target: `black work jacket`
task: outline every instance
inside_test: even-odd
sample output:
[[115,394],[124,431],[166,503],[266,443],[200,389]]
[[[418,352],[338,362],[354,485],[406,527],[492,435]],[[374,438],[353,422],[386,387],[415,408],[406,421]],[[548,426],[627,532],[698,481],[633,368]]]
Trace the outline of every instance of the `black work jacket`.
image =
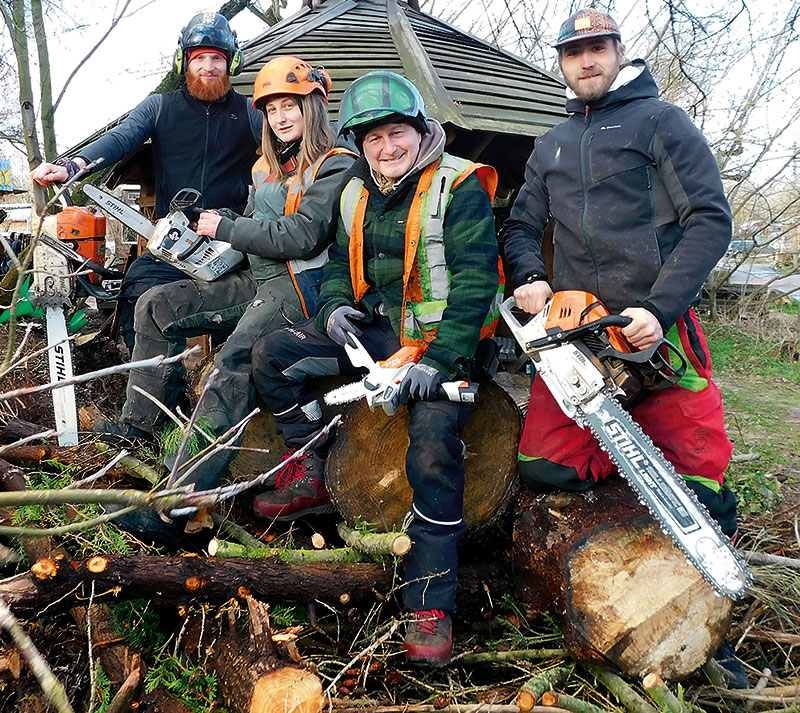
[[595,293],[613,313],[634,306],[645,306],[659,319],[665,332],[698,299],[702,284],[731,241],[732,219],[716,162],[702,134],[680,108],[659,100],[656,84],[641,59],[633,62],[642,72],[633,80],[588,105],[574,98],[567,102],[569,119],[537,138],[526,168],[525,181],[506,224],[505,252],[513,273],[514,287],[521,285],[531,273],[546,273],[541,253],[542,233],[551,216],[554,221],[554,258],[552,282],[555,290],[576,289]]
[[251,168],[257,158],[256,152],[260,139],[262,116],[252,105],[248,98],[231,90],[220,100],[209,103],[198,100],[184,87],[165,94],[151,95],[134,108],[123,122],[81,152],[80,156],[90,162],[101,156],[105,159],[101,167],[106,168],[148,140],[152,139],[155,164],[156,192],[156,218],[163,217],[168,211],[170,199],[182,188],[194,188],[202,194],[202,207],[210,209],[227,208],[239,213],[243,212],[248,198]]

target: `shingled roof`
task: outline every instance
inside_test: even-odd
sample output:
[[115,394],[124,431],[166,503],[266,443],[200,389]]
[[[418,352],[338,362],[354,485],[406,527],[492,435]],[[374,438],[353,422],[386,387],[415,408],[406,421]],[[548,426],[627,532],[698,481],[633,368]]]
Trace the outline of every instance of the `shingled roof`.
[[272,27],[243,46],[246,60],[242,73],[234,79],[235,87],[243,93],[251,93],[256,73],[270,59],[281,54],[294,54],[315,65],[322,65],[330,72],[334,82],[330,102],[332,116],[336,118],[341,93],[355,78],[372,69],[387,69],[403,73],[421,89],[430,114],[444,123],[463,129],[535,137],[565,119],[563,83],[553,75],[512,54],[463,32],[438,19],[395,0],[328,0],[314,10],[308,8]]
[[[297,55],[312,64],[325,66],[334,81],[329,103],[332,119],[337,120],[339,102],[344,89],[355,79],[371,69],[388,69],[404,74],[418,86],[425,99],[428,113],[442,122],[448,130],[448,150],[452,153],[494,165],[500,175],[500,196],[509,194],[522,184],[525,162],[538,135],[565,119],[563,83],[558,77],[528,62],[416,9],[403,0],[313,0],[312,4],[242,45],[246,57],[242,72],[231,80],[237,91],[250,97],[257,72],[271,58],[284,54]],[[123,182],[148,182],[146,176],[152,173],[151,151],[147,148],[119,162],[107,180],[111,185]],[[118,124],[125,117],[121,117],[68,151],[70,156]]]

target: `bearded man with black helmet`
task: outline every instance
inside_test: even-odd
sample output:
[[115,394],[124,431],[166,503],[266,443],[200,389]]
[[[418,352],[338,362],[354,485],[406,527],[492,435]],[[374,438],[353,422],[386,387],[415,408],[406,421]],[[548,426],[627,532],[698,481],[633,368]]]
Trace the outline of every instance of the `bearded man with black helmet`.
[[[307,387],[308,376],[357,373],[343,346],[356,335],[374,360],[386,359],[403,345],[424,348],[423,356],[400,384],[400,402],[408,404],[410,444],[406,456],[406,475],[414,493],[409,529],[414,545],[404,560],[403,602],[410,618],[405,640],[406,659],[417,666],[438,667],[449,662],[452,651],[451,619],[457,585],[457,544],[463,533],[464,447],[461,437],[470,406],[439,399],[439,387],[445,380],[469,378],[471,363],[481,336],[490,330],[499,290],[498,252],[491,201],[497,178],[494,169],[444,153],[445,135],[440,123],[428,117],[418,88],[395,72],[375,71],[356,79],[343,94],[339,111],[340,133],[352,133],[363,156],[354,163],[342,194],[336,239],[326,266],[315,320],[276,331],[257,342],[253,351],[253,378],[257,391],[273,413],[277,429],[290,449],[307,445],[324,424],[320,405]],[[310,514],[333,511],[324,482],[325,445],[319,444],[279,472],[275,488],[254,498],[254,512],[264,518],[286,521]]]
[[[196,14],[182,31],[174,59],[174,71],[187,78],[185,86],[167,93],[150,95],[132,110],[123,122],[73,157],[41,164],[31,172],[32,179],[44,186],[67,180],[79,170],[100,157],[104,159],[100,167],[107,168],[149,140],[153,143],[156,195],[155,219],[167,215],[170,200],[181,188],[193,188],[201,192],[203,208],[228,210],[242,214],[248,201],[251,168],[256,159],[262,131],[262,114],[252,107],[248,99],[231,89],[230,77],[238,72],[244,60],[235,35],[224,16],[210,12]],[[146,253],[136,259],[126,272],[119,297],[120,331],[129,349],[133,350],[134,336],[133,316],[136,300],[151,287],[186,278],[186,274]]]

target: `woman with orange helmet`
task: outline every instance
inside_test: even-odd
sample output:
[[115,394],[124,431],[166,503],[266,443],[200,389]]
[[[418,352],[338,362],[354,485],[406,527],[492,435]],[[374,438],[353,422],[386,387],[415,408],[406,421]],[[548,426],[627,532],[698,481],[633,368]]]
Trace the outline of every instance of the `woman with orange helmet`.
[[[241,217],[226,211],[203,211],[198,220],[197,233],[227,242],[246,255],[249,267],[224,275],[213,282],[187,281],[185,296],[176,319],[158,320],[156,315],[143,315],[142,326],[152,321],[151,338],[165,341],[161,353],[179,353],[185,346],[187,336],[208,332],[219,335],[230,334],[215,359],[217,377],[208,383],[195,421],[206,432],[221,436],[246,417],[251,408],[253,389],[250,380],[252,346],[257,339],[274,330],[313,317],[327,253],[336,230],[331,225],[338,216],[339,197],[345,182],[345,175],[357,156],[349,150],[336,147],[326,104],[332,81],[328,73],[292,56],[280,56],[265,64],[256,77],[253,95],[254,107],[264,112],[262,156],[253,167],[252,217]],[[203,489],[218,486],[236,450],[223,450],[199,464],[195,458],[181,484]],[[153,510],[141,510],[121,518],[120,524],[135,533],[164,541],[177,537],[184,527],[179,523],[164,523]],[[180,479],[185,470],[176,468],[174,454],[164,461]],[[188,451],[181,459],[181,466],[195,454]]]
[[[261,335],[313,316],[325,262],[335,229],[330,228],[338,213],[338,198],[356,154],[336,146],[327,108],[327,97],[333,83],[327,72],[291,55],[272,59],[259,72],[254,83],[253,105],[264,113],[262,156],[253,167],[253,217],[224,216],[210,211],[200,214],[197,233],[228,242],[247,256],[254,289],[246,305],[241,303],[238,323],[216,358],[215,365],[223,377],[205,393],[199,418],[219,436],[247,415],[251,402],[250,363],[252,346]],[[186,479],[201,488],[216,486],[224,473],[232,451],[226,451],[194,470]]]

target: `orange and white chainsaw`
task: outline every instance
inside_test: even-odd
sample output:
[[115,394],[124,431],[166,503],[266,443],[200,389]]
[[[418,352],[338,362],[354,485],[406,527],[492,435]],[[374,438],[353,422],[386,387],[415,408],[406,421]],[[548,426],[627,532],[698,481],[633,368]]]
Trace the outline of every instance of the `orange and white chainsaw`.
[[[743,597],[753,582],[748,568],[731,543],[662,453],[621,405],[635,397],[641,388],[658,389],[677,383],[685,372],[685,362],[679,351],[665,339],[645,350],[635,353],[619,330],[631,321],[622,315],[611,315],[597,298],[586,292],[564,291],[557,293],[541,312],[522,325],[511,311],[515,304],[513,296],[501,305],[500,312],[523,351],[530,357],[538,373],[564,413],[583,428],[588,428],[662,527],[719,595],[736,599]],[[673,369],[667,353],[683,365]]]
[[[367,369],[368,373],[360,381],[344,385],[325,394],[324,400],[327,405],[336,405],[366,398],[371,411],[380,405],[388,416],[395,414],[399,406],[400,386],[407,373],[423,357],[424,347],[403,347],[386,359],[379,361],[374,360],[359,340],[351,334],[352,344],[345,344],[345,349],[353,366]],[[478,386],[468,381],[452,381],[441,385],[438,398],[458,402],[473,403],[476,398]]]

